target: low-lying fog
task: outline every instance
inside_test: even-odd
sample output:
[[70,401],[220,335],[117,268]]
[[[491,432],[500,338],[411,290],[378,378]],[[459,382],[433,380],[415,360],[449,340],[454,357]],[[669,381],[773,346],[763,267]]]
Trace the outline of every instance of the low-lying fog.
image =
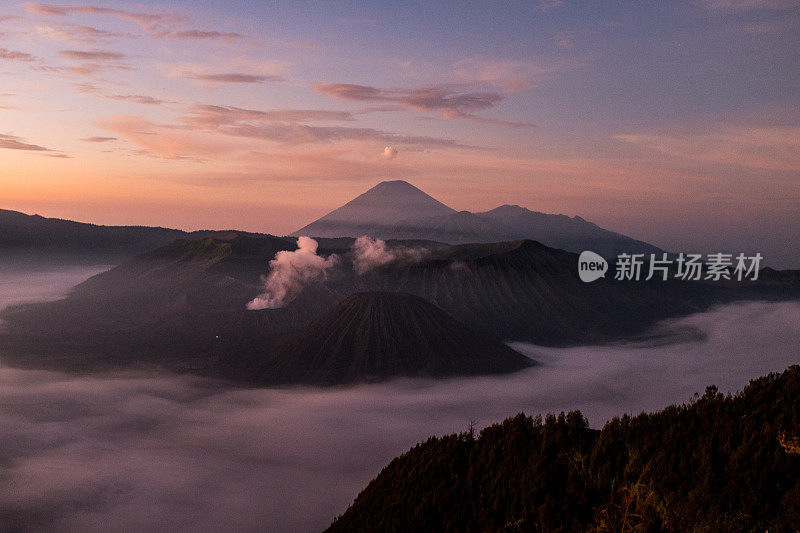
[[[544,364],[512,376],[441,381],[407,380],[335,390],[291,389],[234,390],[207,380],[167,375],[120,374],[88,377],[0,367],[0,530],[17,525],[58,531],[159,530],[313,531],[323,529],[392,458],[429,436],[466,430],[472,419],[481,427],[522,411],[531,414],[581,409],[596,428],[615,415],[658,409],[670,403],[686,401],[712,383],[724,391],[739,391],[751,378],[788,367],[800,360],[800,303],[749,303],[730,306],[663,324],[659,341],[604,347],[557,349],[520,344],[513,345]],[[0,295],[0,303],[56,296],[77,279],[39,276],[25,280],[0,279],[0,289],[26,287],[25,291]]]
[[9,272],[0,270],[0,310],[11,305],[55,299],[65,295],[70,288],[84,281],[95,274],[108,270],[109,266],[99,266],[95,267],[81,267],[65,268],[54,272],[40,271],[27,273],[17,271]]

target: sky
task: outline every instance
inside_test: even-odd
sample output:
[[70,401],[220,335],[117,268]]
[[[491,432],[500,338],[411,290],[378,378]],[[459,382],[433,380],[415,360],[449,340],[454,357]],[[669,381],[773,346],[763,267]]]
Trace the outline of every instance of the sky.
[[0,208],[98,223],[159,225],[186,229],[231,228],[287,235],[385,179],[406,179],[455,209],[487,210],[502,204],[518,204],[538,211],[575,215],[675,252],[762,252],[768,265],[800,268],[800,0],[697,0],[666,2],[579,2],[572,0],[530,0],[523,2],[156,2],[30,3],[0,1]]

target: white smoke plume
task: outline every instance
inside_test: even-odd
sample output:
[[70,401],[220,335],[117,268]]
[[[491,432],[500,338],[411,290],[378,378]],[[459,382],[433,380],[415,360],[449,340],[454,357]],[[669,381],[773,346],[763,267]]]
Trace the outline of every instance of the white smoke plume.
[[298,294],[305,284],[309,282],[324,279],[328,270],[338,263],[339,257],[335,254],[325,257],[317,255],[318,242],[311,238],[302,236],[297,239],[298,250],[294,251],[282,251],[277,253],[275,257],[270,263],[270,274],[263,279],[264,291],[246,305],[248,310],[274,309],[282,307]]
[[359,276],[373,269],[398,260],[417,261],[423,258],[426,254],[427,250],[419,248],[396,247],[388,248],[384,240],[378,239],[374,239],[368,236],[362,236],[356,239],[352,246],[353,258],[353,268]]
[[386,146],[381,154],[381,158],[385,160],[390,160],[396,158],[398,154],[398,150],[392,146]]

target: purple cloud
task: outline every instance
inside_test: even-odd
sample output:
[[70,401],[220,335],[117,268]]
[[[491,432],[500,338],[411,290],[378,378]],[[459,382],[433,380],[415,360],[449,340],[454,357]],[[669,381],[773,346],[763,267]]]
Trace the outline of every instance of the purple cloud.
[[126,55],[118,52],[105,50],[92,50],[88,51],[80,50],[62,50],[57,53],[62,56],[70,59],[90,61],[119,61],[126,58]]
[[5,149],[31,151],[53,151],[42,146],[28,143],[19,137],[7,134],[0,134],[0,148]]
[[4,48],[0,48],[0,59],[14,61],[32,62],[38,60],[38,58],[28,53],[11,50]]
[[148,105],[161,105],[175,102],[173,102],[160,99],[146,95],[124,94],[114,94],[110,95],[106,95],[103,97],[110,99],[122,101],[126,101],[139,104]]
[[495,91],[466,91],[459,85],[446,85],[412,89],[382,88],[354,84],[328,83],[313,86],[315,91],[337,99],[365,102],[382,102],[398,104],[403,107],[419,111],[438,111],[444,119],[467,119],[480,122],[516,127],[529,127],[533,124],[503,121],[476,116],[473,112],[492,108],[504,100],[504,95]]
[[89,26],[68,26],[53,27],[45,26],[37,27],[37,32],[42,35],[48,37],[58,40],[85,43],[89,43],[104,39],[108,39],[120,37],[135,37],[135,35],[127,33],[120,33],[99,29]]
[[29,12],[46,16],[66,16],[74,14],[92,14],[112,16],[117,18],[134,22],[141,26],[145,31],[153,31],[163,25],[168,26],[187,22],[187,18],[176,13],[140,13],[117,9],[94,6],[64,6],[30,2],[25,5]]
[[219,83],[242,83],[251,84],[267,82],[281,82],[286,80],[283,77],[274,75],[255,75],[239,73],[216,73],[214,74],[191,74],[184,76],[190,79],[201,81]]
[[79,139],[84,142],[99,143],[103,143],[117,140],[117,138],[115,137],[91,136],[93,137],[81,138],[83,139]]
[[166,34],[166,37],[171,40],[191,39],[202,40],[224,40],[228,41],[245,38],[245,36],[239,33],[233,32],[206,31],[196,30],[188,30],[186,31],[171,32]]
[[371,128],[360,128],[336,126],[311,126],[307,122],[326,121],[351,121],[355,118],[348,112],[325,110],[306,110],[292,109],[264,111],[223,106],[199,105],[192,108],[192,114],[178,119],[181,123],[194,129],[203,129],[240,137],[256,138],[291,144],[326,142],[345,140],[379,140],[395,144],[441,146],[463,146],[452,140],[423,136],[398,135]]

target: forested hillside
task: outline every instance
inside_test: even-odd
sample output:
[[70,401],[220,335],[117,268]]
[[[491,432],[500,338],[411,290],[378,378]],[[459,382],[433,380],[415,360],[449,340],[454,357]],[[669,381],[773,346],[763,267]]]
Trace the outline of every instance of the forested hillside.
[[669,407],[657,413],[613,419],[600,430],[592,430],[580,412],[533,418],[521,414],[481,431],[479,435],[465,433],[430,439],[391,462],[332,525],[328,531],[797,531],[800,526],[800,452],[797,439],[800,428],[800,366],[794,366],[781,374],[773,374],[753,381],[738,396],[724,396],[710,385],[704,395],[685,405]]

